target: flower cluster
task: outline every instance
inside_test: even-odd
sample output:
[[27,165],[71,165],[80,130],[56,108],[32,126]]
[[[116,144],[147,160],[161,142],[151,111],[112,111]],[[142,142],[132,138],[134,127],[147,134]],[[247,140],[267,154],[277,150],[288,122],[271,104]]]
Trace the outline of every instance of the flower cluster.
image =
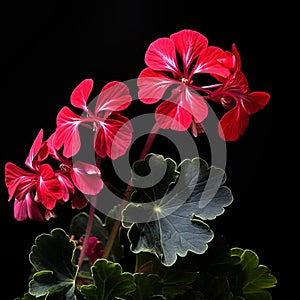
[[[88,203],[84,195],[97,195],[103,187],[100,167],[83,161],[71,159],[80,151],[81,145],[80,127],[86,128],[93,133],[95,154],[99,159],[107,157],[113,160],[123,155],[131,145],[133,128],[130,121],[122,112],[133,102],[129,89],[124,83],[116,81],[107,83],[100,92],[93,109],[88,106],[93,86],[93,79],[85,79],[76,86],[70,97],[71,106],[83,112],[80,116],[66,106],[59,111],[56,120],[56,131],[47,139],[43,141],[43,130],[41,129],[32,145],[25,163],[29,170],[23,169],[8,161],[5,166],[5,181],[9,195],[9,201],[14,198],[14,217],[21,222],[27,218],[39,221],[48,220],[55,215],[54,209],[57,203],[63,203],[71,199],[73,208],[81,209]],[[208,101],[218,102],[226,111],[219,122],[219,135],[226,141],[235,141],[244,133],[249,121],[249,116],[265,106],[271,97],[268,93],[250,90],[246,77],[241,69],[241,60],[236,45],[232,45],[232,51],[225,51],[215,46],[208,45],[208,39],[200,33],[192,30],[183,30],[173,34],[168,38],[160,38],[151,43],[145,54],[145,62],[147,66],[139,75],[137,81],[139,100],[146,104],[159,103],[156,108],[155,115],[158,128],[180,131],[189,130],[195,137],[206,131],[202,123],[208,115]],[[205,73],[211,80],[211,84],[201,85],[201,78]],[[50,165],[53,160],[58,163],[56,169]]]
[[[90,265],[93,265],[95,261],[99,258],[103,258],[102,257],[104,253],[104,246],[102,241],[99,241],[97,237],[94,236],[88,237],[85,251],[85,255],[89,258]],[[70,240],[74,240],[76,244],[76,249],[80,250],[81,252],[83,247],[84,241],[84,236],[81,236],[77,241],[74,236],[71,236]]]
[[[168,38],[161,38],[153,42],[149,47],[145,56],[145,61],[148,67],[143,70],[138,79],[139,97],[143,103],[154,103],[160,100],[170,87],[171,95],[166,98],[164,102],[158,105],[156,110],[157,116],[156,120],[161,128],[169,128],[175,130],[185,130],[190,129],[195,137],[204,130],[201,124],[208,115],[207,99],[221,104],[227,111],[220,120],[219,129],[220,136],[227,141],[235,141],[243,134],[248,124],[249,116],[265,106],[271,97],[267,92],[251,92],[247,80],[241,69],[241,58],[234,43],[232,47],[232,52],[223,50],[214,46],[209,46],[207,38],[200,33],[190,30],[184,30],[173,34]],[[209,85],[200,85],[195,83],[199,74],[207,74],[217,81]]]

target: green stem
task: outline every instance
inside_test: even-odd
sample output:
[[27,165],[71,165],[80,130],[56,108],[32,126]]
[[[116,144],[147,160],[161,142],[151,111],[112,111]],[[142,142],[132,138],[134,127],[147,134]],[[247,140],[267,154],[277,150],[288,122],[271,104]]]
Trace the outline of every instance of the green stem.
[[88,219],[86,230],[84,238],[83,246],[82,247],[78,261],[78,268],[80,269],[82,265],[83,261],[85,257],[86,249],[88,242],[88,240],[90,236],[93,223],[94,216],[95,210],[95,206],[96,196],[93,196],[90,202],[89,214]]
[[[115,240],[117,236],[121,223],[121,215],[123,210],[126,206],[129,199],[131,193],[132,187],[130,183],[128,183],[125,194],[124,195],[124,201],[121,202],[121,205],[117,215],[109,237],[105,246],[103,257],[107,259],[109,256]],[[155,137],[159,129],[159,128],[156,123],[155,124],[152,129],[148,136],[143,149],[140,155],[140,159],[143,159],[145,155],[149,152],[153,143]]]

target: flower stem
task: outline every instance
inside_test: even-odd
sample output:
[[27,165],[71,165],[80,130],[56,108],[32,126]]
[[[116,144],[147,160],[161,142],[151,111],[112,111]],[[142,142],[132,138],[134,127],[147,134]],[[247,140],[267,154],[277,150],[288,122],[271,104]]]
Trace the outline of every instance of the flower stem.
[[149,152],[154,140],[159,129],[158,125],[155,123],[152,129],[147,138],[146,142],[142,151],[140,155],[140,159],[143,159],[146,154],[149,153]]
[[[117,236],[121,223],[121,215],[124,208],[125,208],[131,194],[132,185],[129,182],[126,189],[126,191],[124,194],[124,199],[121,203],[121,205],[117,215],[109,237],[105,246],[103,257],[107,259],[109,256],[115,240]],[[142,151],[140,155],[140,159],[143,159],[146,154],[150,151],[152,145],[159,128],[156,123],[155,123],[151,131],[148,136]]]
[[90,202],[89,214],[88,219],[87,225],[85,233],[83,245],[82,247],[78,261],[78,268],[80,269],[82,265],[83,261],[85,257],[86,249],[88,242],[88,240],[90,236],[93,223],[94,216],[95,210],[95,206],[96,196],[93,196]]

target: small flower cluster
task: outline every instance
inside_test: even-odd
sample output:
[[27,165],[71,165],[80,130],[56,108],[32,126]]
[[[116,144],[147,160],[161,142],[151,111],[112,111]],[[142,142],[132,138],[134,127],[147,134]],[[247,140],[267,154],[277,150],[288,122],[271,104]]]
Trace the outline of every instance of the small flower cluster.
[[[93,134],[93,147],[97,161],[106,157],[113,160],[125,154],[132,142],[133,127],[130,120],[122,112],[133,102],[130,90],[125,83],[117,81],[110,82],[104,86],[97,97],[96,102],[92,109],[89,104],[93,85],[93,79],[85,79],[76,86],[70,97],[72,108],[82,111],[80,116],[66,106],[58,112],[55,131],[49,138],[44,140],[42,128],[39,132],[32,145],[25,163],[27,171],[10,162],[5,164],[5,181],[9,195],[9,201],[14,199],[14,217],[21,222],[28,218],[38,221],[44,221],[56,216],[54,210],[57,203],[61,204],[70,200],[73,208],[82,209],[88,204],[85,195],[97,195],[103,189],[103,184],[100,163],[95,165],[81,160],[75,160],[74,156],[79,153],[82,145],[80,129],[85,128]],[[141,71],[137,79],[138,95],[140,101],[146,104],[158,103],[155,112],[156,125],[160,128],[181,131],[189,130],[194,137],[206,131],[203,124],[208,115],[208,100],[219,104],[226,110],[220,120],[218,130],[220,137],[226,141],[235,141],[243,134],[248,125],[250,115],[265,107],[271,97],[268,93],[260,91],[251,92],[246,77],[241,69],[241,60],[236,45],[232,45],[232,51],[225,51],[215,46],[208,45],[208,39],[200,33],[192,30],[182,30],[166,38],[160,38],[150,44],[145,55],[146,68]],[[198,83],[205,74],[212,80],[211,84],[202,85]]]
[[[97,237],[93,236],[89,236],[87,240],[87,245],[85,250],[85,254],[89,260],[90,265],[93,265],[96,260],[103,257],[104,251],[104,245],[102,241],[99,241]],[[77,241],[74,236],[71,236],[71,240],[75,241],[76,247],[77,250],[82,251],[83,246],[84,242],[84,236],[81,236]]]

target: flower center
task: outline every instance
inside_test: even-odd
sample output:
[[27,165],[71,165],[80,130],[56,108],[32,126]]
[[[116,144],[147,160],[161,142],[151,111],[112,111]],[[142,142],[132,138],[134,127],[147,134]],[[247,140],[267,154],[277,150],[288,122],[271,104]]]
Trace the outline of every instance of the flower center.
[[61,165],[60,163],[60,167],[61,171],[69,171],[70,169],[71,168],[67,165],[62,163]]
[[186,78],[181,78],[181,82],[185,84],[186,84],[190,81]]
[[232,109],[235,105],[235,101],[230,97],[223,97],[225,96],[221,97],[221,103],[224,108],[230,110],[228,109]]

